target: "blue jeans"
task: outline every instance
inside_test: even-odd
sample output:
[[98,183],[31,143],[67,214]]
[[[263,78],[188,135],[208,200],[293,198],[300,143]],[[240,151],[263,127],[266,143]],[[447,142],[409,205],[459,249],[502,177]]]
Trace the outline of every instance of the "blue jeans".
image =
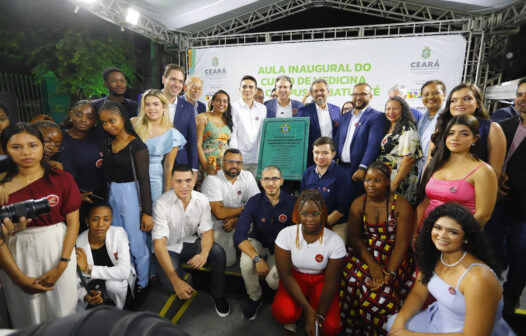
[[[224,298],[225,286],[226,255],[222,247],[215,243],[214,243],[209,253],[206,265],[211,269],[211,278],[210,289],[211,295],[215,298]],[[173,266],[181,279],[184,279],[184,273],[182,267],[182,263],[186,262],[201,251],[201,241],[199,238],[193,243],[183,243],[183,247],[180,253],[169,251],[170,258]],[[159,279],[164,290],[170,294],[174,293],[173,285],[172,284],[164,271],[157,261]]]

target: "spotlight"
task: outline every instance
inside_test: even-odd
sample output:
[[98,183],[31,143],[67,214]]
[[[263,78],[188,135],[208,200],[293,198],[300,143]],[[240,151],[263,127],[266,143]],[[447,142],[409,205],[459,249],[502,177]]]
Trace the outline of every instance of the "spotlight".
[[77,14],[78,13],[80,8],[79,5],[76,5],[76,6],[74,10],[74,14]]
[[126,20],[126,22],[130,23],[132,25],[137,25],[139,18],[140,15],[138,11],[130,7],[130,8],[127,9]]
[[511,51],[507,53],[506,56],[507,59],[510,60],[514,57],[514,53]]

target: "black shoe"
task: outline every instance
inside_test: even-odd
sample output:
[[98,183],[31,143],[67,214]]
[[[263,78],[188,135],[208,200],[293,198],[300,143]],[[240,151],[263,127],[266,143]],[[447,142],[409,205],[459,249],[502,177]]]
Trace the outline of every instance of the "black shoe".
[[143,287],[137,284],[136,284],[134,292],[134,307],[137,308],[143,304],[146,298],[147,293],[149,288],[149,286]]
[[215,307],[216,313],[221,317],[225,317],[229,315],[230,313],[230,307],[227,301],[224,297],[220,298],[216,298],[212,297]]
[[257,300],[259,301],[254,301],[250,299],[249,299],[248,303],[245,307],[243,313],[243,317],[248,320],[253,320],[256,318],[258,309],[261,307],[262,303],[262,299]]

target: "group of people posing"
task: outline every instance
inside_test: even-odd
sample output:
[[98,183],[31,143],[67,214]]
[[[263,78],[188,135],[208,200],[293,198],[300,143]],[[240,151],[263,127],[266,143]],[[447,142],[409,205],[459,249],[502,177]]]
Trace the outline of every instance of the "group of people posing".
[[[276,98],[263,103],[256,102],[257,79],[245,75],[240,82],[241,99],[231,103],[228,93],[219,89],[207,105],[199,101],[204,83],[196,76],[185,77],[185,69],[170,63],[162,76],[163,90],[145,90],[138,103],[124,97],[127,79],[118,68],[107,69],[102,76],[110,95],[97,100],[76,102],[61,127],[49,119],[30,123],[14,123],[6,106],[0,103],[0,128],[3,159],[0,163],[0,200],[4,205],[32,199],[47,198],[51,212],[34,218],[3,219],[0,249],[0,274],[13,327],[22,327],[102,304],[112,304],[121,308],[145,295],[151,276],[158,276],[164,290],[186,300],[195,292],[185,279],[182,265],[211,268],[210,292],[218,316],[228,316],[231,310],[225,296],[225,269],[238,261],[249,298],[242,316],[253,321],[262,303],[261,277],[275,293],[272,314],[291,334],[303,312],[307,335],[326,334],[406,335],[412,332],[513,335],[501,314],[514,312],[526,283],[526,264],[521,256],[526,247],[526,199],[524,174],[526,149],[526,79],[519,82],[513,115],[498,123],[490,120],[477,85],[464,82],[446,94],[446,86],[439,80],[428,81],[420,88],[425,113],[409,108],[401,85],[392,88],[383,113],[371,108],[371,87],[364,82],[353,87],[352,100],[341,109],[329,103],[330,87],[322,78],[313,82],[309,91],[313,101],[306,105],[289,98],[293,83],[287,75],[276,78]],[[265,118],[309,117],[308,164],[300,184],[283,180],[280,167],[272,165],[263,168],[258,186],[256,175],[262,122]],[[509,267],[503,291],[498,281],[499,271]]]

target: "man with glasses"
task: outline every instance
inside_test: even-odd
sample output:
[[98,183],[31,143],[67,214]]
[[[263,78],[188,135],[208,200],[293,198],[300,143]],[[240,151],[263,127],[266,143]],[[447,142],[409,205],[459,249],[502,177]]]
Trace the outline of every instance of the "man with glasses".
[[196,76],[192,75],[187,77],[184,87],[184,94],[181,98],[190,103],[194,106],[194,116],[197,116],[198,113],[206,112],[206,105],[198,100],[201,96],[203,88],[203,83],[202,79]]
[[385,114],[374,109],[369,104],[373,96],[370,85],[366,83],[359,83],[353,88],[352,99],[354,109],[351,113],[347,113],[342,116],[341,124],[334,137],[339,159],[339,164],[346,169],[348,174],[352,179],[352,199],[356,197],[364,192],[363,181],[367,167],[377,159],[380,149],[380,144],[385,133],[386,129],[386,123]]
[[293,85],[291,78],[285,75],[281,75],[276,79],[275,84],[275,88],[272,90],[276,92],[277,97],[264,103],[267,108],[267,118],[288,118],[297,116],[299,109],[304,106],[301,102],[294,100],[290,99],[291,90]]
[[229,146],[240,150],[244,158],[244,166],[246,170],[252,173],[255,178],[259,154],[259,148],[261,137],[261,130],[263,121],[266,117],[267,113],[266,107],[262,104],[254,100],[257,90],[257,81],[253,76],[245,75],[242,79],[240,85],[240,92],[243,97],[232,104],[232,119],[233,125],[232,132],[230,137]]
[[334,141],[328,137],[319,137],[313,144],[313,155],[315,164],[307,168],[303,174],[301,184],[300,193],[308,189],[315,189],[319,191],[324,199],[328,214],[328,228],[332,230],[340,236],[345,244],[347,241],[347,215],[351,202],[351,180],[345,169],[339,166],[333,160],[336,155],[336,151]]
[[243,157],[240,151],[234,148],[230,148],[225,151],[222,161],[222,170],[218,171],[216,175],[208,175],[203,182],[201,188],[201,192],[209,198],[211,208],[213,216],[214,228],[214,240],[226,251],[226,261],[227,267],[232,266],[236,261],[236,252],[233,240],[234,230],[238,221],[239,216],[248,199],[259,192],[256,180],[248,171],[243,170]]
[[307,161],[307,165],[313,165],[312,149],[313,151],[312,143],[321,136],[326,136],[332,138],[338,128],[340,121],[340,110],[338,106],[329,104],[327,100],[330,93],[327,81],[323,79],[317,79],[311,84],[310,91],[311,95],[314,99],[313,103],[306,105],[299,109],[298,113],[298,117],[310,117],[309,132],[309,141]]
[[234,243],[242,251],[240,263],[241,273],[250,299],[244,309],[243,315],[245,319],[252,320],[256,319],[257,311],[262,303],[262,292],[258,277],[263,276],[271,289],[278,289],[279,277],[274,261],[274,242],[279,232],[287,226],[291,225],[291,218],[296,198],[281,190],[283,182],[280,169],[275,166],[268,166],[263,169],[260,181],[265,193],[259,193],[249,199],[239,218],[234,237]]

